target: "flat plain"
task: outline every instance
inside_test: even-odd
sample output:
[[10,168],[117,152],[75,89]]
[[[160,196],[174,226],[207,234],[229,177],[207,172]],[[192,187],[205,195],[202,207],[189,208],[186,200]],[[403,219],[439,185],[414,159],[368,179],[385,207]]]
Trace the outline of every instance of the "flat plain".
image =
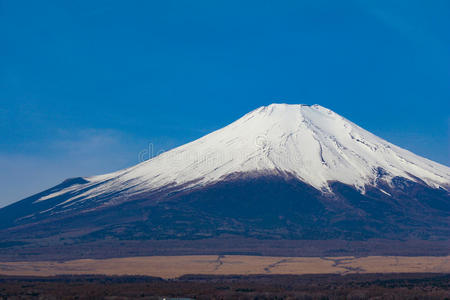
[[10,276],[43,276],[96,274],[97,275],[134,275],[151,276],[163,278],[176,278],[188,274],[219,275],[253,275],[257,274],[274,275],[330,274],[377,273],[450,273],[450,256],[425,256],[409,257],[405,256],[329,257],[281,257],[234,255],[191,255],[189,256],[155,256],[100,259],[83,259],[64,261],[54,261],[0,262],[0,274]]

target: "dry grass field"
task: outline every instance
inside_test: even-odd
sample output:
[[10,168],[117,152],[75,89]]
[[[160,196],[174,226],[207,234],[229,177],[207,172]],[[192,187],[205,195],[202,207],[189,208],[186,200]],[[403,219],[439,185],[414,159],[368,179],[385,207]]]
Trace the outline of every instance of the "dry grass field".
[[187,274],[224,275],[283,274],[295,275],[308,274],[338,274],[361,273],[450,273],[450,256],[436,257],[371,256],[358,258],[354,257],[280,257],[227,255],[223,256],[203,255],[195,256],[157,256],[102,259],[83,259],[60,262],[48,261],[22,262],[0,262],[0,275],[47,276],[70,274],[75,275],[93,274],[112,275],[141,275],[165,278],[175,278]]

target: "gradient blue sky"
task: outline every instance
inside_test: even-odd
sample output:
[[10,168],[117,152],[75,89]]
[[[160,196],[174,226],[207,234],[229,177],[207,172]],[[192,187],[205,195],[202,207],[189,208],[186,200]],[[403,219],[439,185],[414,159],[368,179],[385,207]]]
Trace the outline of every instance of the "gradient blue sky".
[[381,137],[428,158],[449,166],[450,39],[450,1],[321,1],[186,1],[38,1],[0,0],[0,207],[56,184],[68,177],[86,176],[115,170],[138,163],[138,154],[153,142],[156,151],[172,148],[226,125],[252,109],[275,102],[320,104],[333,110]]

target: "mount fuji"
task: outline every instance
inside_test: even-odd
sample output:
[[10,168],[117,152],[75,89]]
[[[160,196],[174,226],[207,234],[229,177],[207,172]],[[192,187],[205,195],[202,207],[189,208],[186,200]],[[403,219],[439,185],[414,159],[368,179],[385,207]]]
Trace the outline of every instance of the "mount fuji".
[[130,168],[104,175],[69,179],[54,187],[1,209],[0,214],[0,237],[24,241],[43,239],[50,241],[69,240],[73,242],[108,240],[193,240],[232,237],[275,240],[346,240],[391,239],[450,240],[450,168],[414,154],[374,135],[334,112],[319,105],[272,104],[254,110],[227,126],[190,143],[178,147]]

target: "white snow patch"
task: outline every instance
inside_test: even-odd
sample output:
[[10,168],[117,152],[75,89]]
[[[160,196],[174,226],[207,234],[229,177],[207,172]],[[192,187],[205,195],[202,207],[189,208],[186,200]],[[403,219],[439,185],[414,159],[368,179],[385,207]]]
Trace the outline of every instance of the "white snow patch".
[[415,181],[415,176],[433,188],[440,187],[447,189],[450,184],[450,168],[416,155],[392,144],[374,135],[330,110],[318,105],[300,105],[272,104],[252,111],[226,127],[132,167],[112,173],[86,178],[90,183],[72,186],[39,199],[41,201],[91,185],[98,186],[63,202],[65,203],[99,196],[105,193],[115,193],[125,191],[129,195],[154,190],[169,184],[185,185],[189,186],[206,184],[218,181],[232,173],[253,172],[275,173],[284,172],[292,174],[311,186],[323,191],[329,191],[329,182],[336,181],[351,185],[363,192],[365,185],[373,185],[379,175],[375,170],[381,168],[386,172],[382,179],[388,181],[397,175]]

